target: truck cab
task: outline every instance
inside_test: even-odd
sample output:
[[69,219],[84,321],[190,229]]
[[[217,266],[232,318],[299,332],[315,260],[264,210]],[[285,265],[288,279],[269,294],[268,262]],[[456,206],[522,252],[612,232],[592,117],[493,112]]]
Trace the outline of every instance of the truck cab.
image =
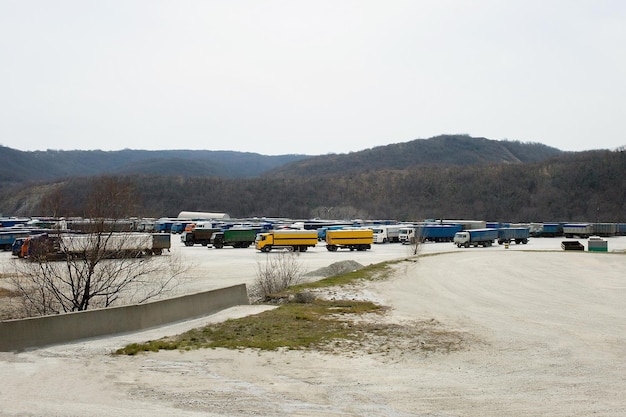
[[470,243],[470,236],[469,232],[465,231],[455,233],[453,240],[453,243],[458,247],[464,246],[465,247],[469,247]]

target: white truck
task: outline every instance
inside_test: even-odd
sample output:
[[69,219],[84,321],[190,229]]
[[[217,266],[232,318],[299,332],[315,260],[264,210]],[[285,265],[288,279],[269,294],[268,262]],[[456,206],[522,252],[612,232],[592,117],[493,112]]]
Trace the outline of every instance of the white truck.
[[494,241],[498,239],[499,233],[498,229],[488,228],[483,229],[474,229],[457,232],[454,236],[453,243],[459,248],[463,247],[467,248],[471,246],[475,247],[479,246],[488,247],[493,245]]
[[373,233],[373,243],[378,243],[399,242],[399,237],[402,226],[398,225],[378,225],[370,227]]

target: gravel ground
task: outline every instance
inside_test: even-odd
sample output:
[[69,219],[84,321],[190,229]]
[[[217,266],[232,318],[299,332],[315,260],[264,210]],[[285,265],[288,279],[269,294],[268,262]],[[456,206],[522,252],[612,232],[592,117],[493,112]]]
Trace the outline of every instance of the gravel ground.
[[[513,416],[543,415],[558,416],[626,416],[626,254],[626,237],[609,238],[609,253],[561,252],[559,239],[533,239],[525,246],[458,249],[449,243],[422,245],[421,256],[418,261],[397,263],[392,278],[334,292],[336,296],[369,298],[391,308],[380,320],[398,329],[392,337],[356,346],[343,346],[333,351],[267,351],[214,349],[185,352],[160,352],[120,358],[109,353],[120,346],[174,334],[209,323],[262,311],[266,306],[239,306],[208,317],[151,330],[48,347],[17,353],[0,353],[0,416],[153,416],[159,414],[177,416]],[[192,268],[182,292],[205,290],[254,280],[256,268],[268,256],[249,249],[187,248],[175,242],[172,252],[181,253]],[[410,250],[405,246],[387,243],[366,252],[328,252],[321,245],[300,255],[305,271],[314,271],[339,261],[354,261],[363,265],[408,257]],[[0,262],[6,262],[11,255],[0,254]]]

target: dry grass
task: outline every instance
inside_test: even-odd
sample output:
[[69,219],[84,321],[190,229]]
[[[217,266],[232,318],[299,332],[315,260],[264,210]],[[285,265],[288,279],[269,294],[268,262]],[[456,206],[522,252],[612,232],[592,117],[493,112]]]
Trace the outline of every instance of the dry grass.
[[341,287],[350,287],[352,292],[360,280],[376,280],[385,279],[391,271],[391,264],[383,263],[345,274],[290,288],[273,299],[280,307],[256,315],[228,321],[189,331],[180,335],[139,344],[132,344],[118,350],[116,354],[133,355],[142,352],[157,351],[161,349],[172,350],[187,350],[203,348],[257,349],[264,350],[291,349],[314,349],[329,353],[350,355],[361,354],[401,355],[407,353],[426,355],[434,353],[448,353],[466,348],[471,340],[470,336],[462,332],[447,329],[435,320],[419,320],[401,324],[390,322],[386,314],[388,308],[366,300],[316,298],[313,294],[323,288],[341,294]]

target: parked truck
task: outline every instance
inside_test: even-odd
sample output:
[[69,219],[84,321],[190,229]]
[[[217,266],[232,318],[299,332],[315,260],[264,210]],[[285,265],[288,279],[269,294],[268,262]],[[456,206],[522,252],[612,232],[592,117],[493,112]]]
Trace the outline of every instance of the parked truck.
[[492,229],[487,228],[483,229],[473,229],[457,232],[454,237],[453,242],[458,248],[463,247],[467,248],[471,246],[475,247],[480,246],[487,247],[492,245],[494,241],[498,239],[499,233],[498,229]]
[[589,223],[569,223],[563,225],[563,235],[567,238],[572,238],[575,236],[582,238],[587,238],[594,234],[593,224]]
[[372,229],[343,229],[339,230],[328,230],[326,233],[326,247],[328,251],[336,251],[340,248],[346,248],[351,250],[364,251],[370,249],[373,242],[373,233]]
[[233,228],[213,233],[211,238],[211,242],[214,248],[219,249],[223,248],[225,246],[231,246],[234,248],[246,248],[255,243],[256,236],[260,229],[256,228]]
[[0,231],[0,249],[7,251],[11,250],[14,243],[16,239],[23,238],[30,236],[30,231],[26,229],[21,230],[18,228],[2,228]]
[[211,224],[198,223],[194,227],[189,230],[184,231],[181,236],[181,241],[187,246],[193,246],[197,244],[204,246],[210,245],[213,234],[221,231],[222,229],[215,227]]
[[373,231],[373,242],[378,243],[399,242],[399,236],[402,226],[398,225],[377,225],[371,227]]
[[427,241],[438,242],[449,242],[453,241],[455,234],[463,229],[460,224],[435,224],[426,223],[408,227],[402,227],[399,238],[400,242],[404,244],[413,244],[416,242],[423,242]]
[[22,258],[28,258],[37,257],[52,260],[64,259],[68,256],[77,257],[87,257],[97,253],[99,257],[108,259],[141,257],[148,255],[160,255],[171,247],[170,234],[162,233],[117,232],[100,234],[93,233],[81,234],[72,234],[68,233],[58,234],[43,234],[31,236],[23,239],[20,249],[17,255]]
[[522,227],[512,227],[508,228],[498,228],[498,243],[501,245],[505,243],[509,243],[514,242],[517,244],[527,244],[530,234],[530,229]]
[[424,224],[417,226],[415,231],[416,237],[420,239],[423,243],[425,241],[440,242],[452,242],[456,233],[462,230],[462,225],[458,224]]
[[403,244],[408,244],[415,241],[415,227],[417,226],[411,225],[406,225],[402,226],[399,232],[399,242]]
[[286,248],[298,252],[305,252],[310,247],[315,247],[318,241],[318,232],[315,230],[293,230],[286,229],[282,230],[274,230],[267,232],[257,234],[254,247],[262,252],[269,252],[273,249],[282,249]]
[[533,236],[540,237],[555,237],[563,235],[563,223],[542,223],[539,227],[534,229]]
[[593,223],[592,226],[593,234],[597,236],[607,237],[616,236],[617,234],[618,228],[616,223]]

